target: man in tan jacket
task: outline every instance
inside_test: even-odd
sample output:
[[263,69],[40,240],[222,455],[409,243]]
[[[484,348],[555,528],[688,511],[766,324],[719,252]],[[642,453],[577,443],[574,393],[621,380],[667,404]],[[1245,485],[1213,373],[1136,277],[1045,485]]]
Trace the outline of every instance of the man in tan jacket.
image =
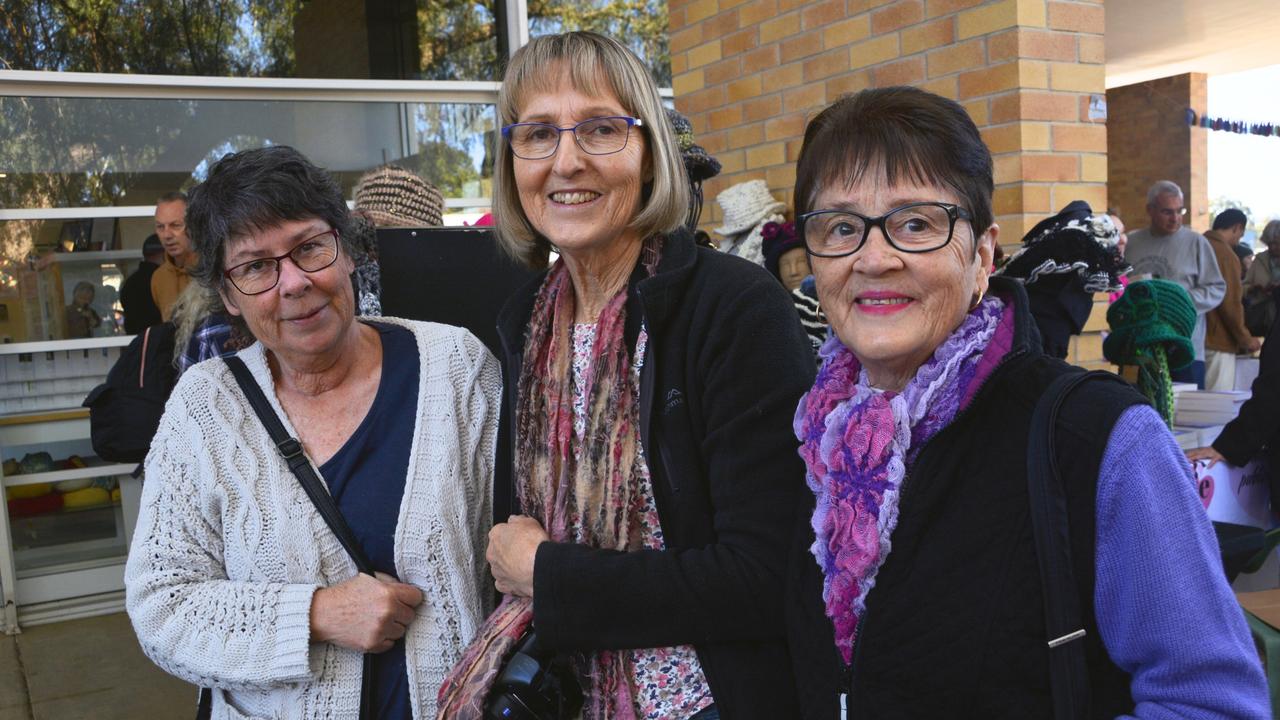
[[1205,341],[1206,363],[1205,390],[1234,390],[1236,354],[1257,352],[1261,343],[1249,333],[1244,322],[1240,260],[1232,248],[1244,234],[1247,218],[1242,211],[1232,208],[1219,213],[1214,219],[1213,228],[1205,233],[1227,284],[1226,294],[1221,304],[1206,315],[1206,336]]
[[156,204],[155,219],[156,232],[165,250],[165,260],[151,277],[151,295],[165,322],[171,319],[173,306],[177,298],[189,283],[190,279],[187,273],[190,264],[196,262],[196,254],[186,233],[185,214],[187,203],[186,195],[179,192],[170,192],[159,198]]

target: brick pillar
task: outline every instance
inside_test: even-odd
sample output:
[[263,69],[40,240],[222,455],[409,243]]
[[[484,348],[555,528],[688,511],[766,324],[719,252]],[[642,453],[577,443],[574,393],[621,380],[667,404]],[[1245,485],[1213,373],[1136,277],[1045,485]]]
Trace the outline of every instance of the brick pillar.
[[1189,107],[1203,113],[1207,106],[1207,77],[1199,72],[1158,79],[1108,90],[1108,155],[1109,161],[1108,196],[1129,228],[1145,227],[1150,223],[1145,211],[1146,191],[1157,180],[1171,180],[1182,188],[1188,213],[1186,224],[1199,230],[1208,229],[1210,220],[1207,181],[1207,130],[1187,125],[1185,112]]
[[764,178],[776,195],[793,204],[794,167],[807,118],[843,94],[870,87],[912,84],[961,102],[979,126],[995,157],[995,207],[1004,245],[1015,244],[1032,224],[1074,199],[1085,199],[1096,207],[1105,207],[1107,194],[1106,127],[1089,119],[1089,96],[1104,93],[1103,7],[1100,2],[1041,0],[821,0],[670,0],[670,42],[676,107],[690,117],[698,140],[725,165],[721,176],[707,183],[704,227],[714,227],[721,213],[712,198],[723,188],[749,179]]

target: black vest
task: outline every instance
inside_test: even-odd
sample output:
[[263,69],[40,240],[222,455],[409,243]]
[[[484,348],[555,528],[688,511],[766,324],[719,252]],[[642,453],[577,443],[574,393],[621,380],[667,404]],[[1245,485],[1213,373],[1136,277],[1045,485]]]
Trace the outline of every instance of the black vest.
[[[789,622],[792,634],[805,625],[826,643],[824,669],[801,681],[801,693],[831,698],[815,702],[806,717],[832,717],[836,703],[828,686],[849,687],[849,718],[944,717],[1003,718],[1051,718],[1048,660],[1039,573],[1030,526],[1026,450],[1030,419],[1037,400],[1053,380],[1071,368],[1042,354],[1022,292],[1001,284],[996,289],[1015,303],[1017,320],[1013,348],[966,409],[926,445],[904,480],[891,550],[869,593],[851,668],[841,675],[829,620],[821,625],[821,576],[811,555],[793,575],[806,597],[795,600],[804,605]],[[1068,497],[1074,570],[1086,627],[1086,654],[1091,677],[1092,717],[1110,718],[1133,709],[1128,676],[1111,662],[1100,639],[1093,612],[1096,481],[1111,429],[1122,412],[1144,398],[1116,383],[1091,382],[1078,389],[1063,408],[1057,428],[1057,463]]]

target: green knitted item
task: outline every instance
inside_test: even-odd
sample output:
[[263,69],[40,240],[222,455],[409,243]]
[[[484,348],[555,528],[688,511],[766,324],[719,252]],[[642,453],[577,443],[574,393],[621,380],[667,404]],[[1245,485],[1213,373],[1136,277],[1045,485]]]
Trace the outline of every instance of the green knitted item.
[[1194,361],[1194,349],[1190,339],[1196,323],[1196,312],[1189,294],[1180,286],[1172,282],[1157,279],[1131,283],[1123,295],[1108,309],[1107,318],[1111,331],[1103,343],[1104,356],[1112,363],[1123,366],[1134,366],[1139,370],[1138,388],[1153,404],[1170,427],[1173,421],[1173,397],[1170,371],[1186,367]]

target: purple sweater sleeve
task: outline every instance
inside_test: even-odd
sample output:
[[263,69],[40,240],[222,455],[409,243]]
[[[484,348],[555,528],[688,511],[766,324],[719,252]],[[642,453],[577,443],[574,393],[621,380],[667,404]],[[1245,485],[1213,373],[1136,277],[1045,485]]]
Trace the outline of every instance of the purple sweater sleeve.
[[1146,405],[1130,407],[1116,423],[1105,451],[1097,489],[1095,608],[1101,637],[1114,664],[1130,674],[1136,718],[1270,718],[1270,709],[1265,677],[1242,612],[1223,574],[1217,541],[1203,506],[1195,493],[1189,464],[1155,411]]

